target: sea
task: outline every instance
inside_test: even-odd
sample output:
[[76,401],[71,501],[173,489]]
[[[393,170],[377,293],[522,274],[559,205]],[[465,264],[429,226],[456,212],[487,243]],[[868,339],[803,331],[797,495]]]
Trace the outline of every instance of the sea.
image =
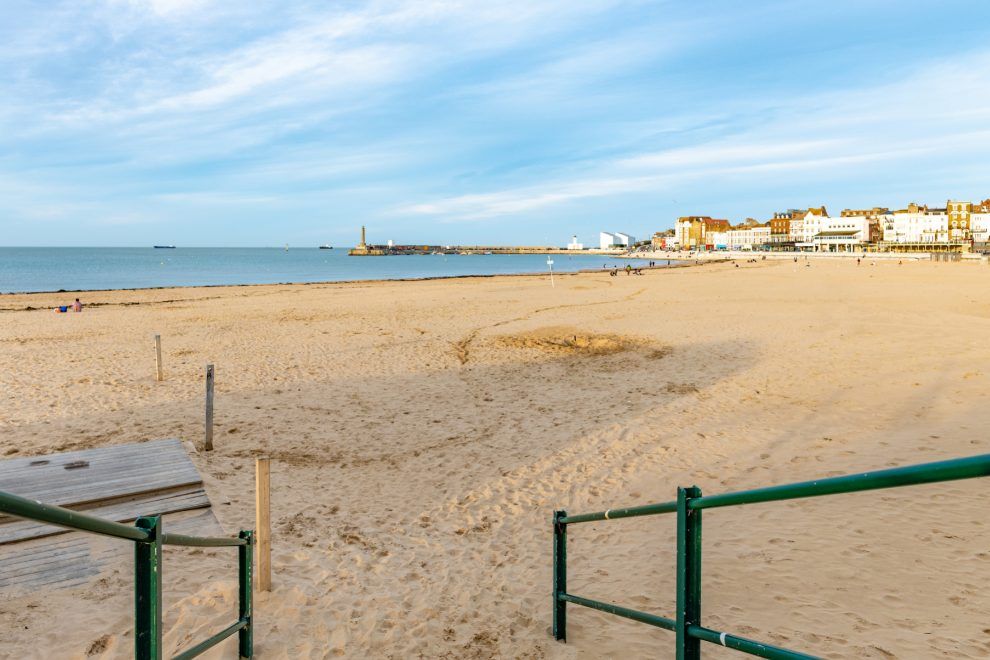
[[[0,247],[0,293],[67,291],[220,285],[412,279],[528,273],[549,273],[548,258],[553,261],[553,272],[571,272],[583,270],[646,265],[647,260],[621,259],[601,255],[563,254],[479,255],[419,255],[348,257],[346,247],[330,249],[302,248],[90,248]],[[658,265],[673,263],[663,260]]]

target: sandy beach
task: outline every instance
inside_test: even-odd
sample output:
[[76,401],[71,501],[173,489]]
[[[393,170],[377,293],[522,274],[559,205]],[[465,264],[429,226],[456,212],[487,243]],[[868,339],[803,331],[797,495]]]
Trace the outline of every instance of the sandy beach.
[[[226,533],[253,526],[254,457],[272,457],[273,591],[255,596],[257,658],[673,658],[673,633],[572,606],[566,645],[550,638],[550,519],[554,508],[574,513],[671,500],[677,486],[697,485],[708,494],[989,452],[989,267],[968,263],[815,261],[811,264],[769,261],[648,271],[642,277],[601,273],[543,276],[84,293],[82,314],[53,314],[52,306],[72,302],[67,294],[0,295],[0,458],[176,437],[202,443],[204,364],[216,364],[216,450],[192,455]],[[985,479],[706,512],[703,616],[706,625],[828,658],[987,658],[990,654],[990,545]],[[35,593],[0,593],[0,656],[14,658],[125,658],[133,653],[131,566],[81,587]],[[570,592],[668,616],[674,614],[674,519],[660,516],[575,526],[568,539]],[[171,655],[227,625],[236,610],[235,554],[228,551],[165,549],[165,651]],[[155,382],[154,333],[162,334],[166,379]],[[234,658],[237,642],[229,640],[203,657]],[[743,657],[706,644],[705,658]]]

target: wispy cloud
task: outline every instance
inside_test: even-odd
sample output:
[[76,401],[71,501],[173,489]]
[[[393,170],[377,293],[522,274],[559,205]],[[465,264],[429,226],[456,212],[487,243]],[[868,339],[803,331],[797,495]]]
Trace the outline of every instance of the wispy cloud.
[[[769,175],[785,179],[827,176],[839,170],[848,172],[880,163],[913,162],[921,165],[990,149],[990,93],[987,88],[990,55],[989,51],[970,53],[963,61],[955,59],[922,67],[905,80],[870,88],[791,96],[785,104],[773,98],[765,111],[768,119],[711,142],[660,150],[633,151],[619,157],[597,162],[594,173],[549,177],[539,184],[452,196],[397,206],[393,213],[435,217],[447,221],[472,221],[517,214],[584,199],[650,191],[671,194],[675,187],[692,181],[721,180],[728,176],[752,179]],[[945,103],[961,90],[965,90],[966,103]]]

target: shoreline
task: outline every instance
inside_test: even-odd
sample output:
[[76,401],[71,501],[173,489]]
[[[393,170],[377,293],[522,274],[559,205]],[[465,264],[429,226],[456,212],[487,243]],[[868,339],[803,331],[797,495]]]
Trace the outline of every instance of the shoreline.
[[[504,277],[549,277],[547,272],[529,271],[531,272],[478,274],[440,275],[417,277],[343,280],[297,281],[287,281],[256,283],[197,284],[145,287],[99,288],[93,289],[67,289],[36,291],[22,291],[0,292],[0,303],[5,297],[71,294],[131,292],[175,290],[232,288],[280,286],[303,286],[403,282],[423,282],[439,280],[472,279],[480,279]],[[671,260],[671,265],[645,266],[640,270],[660,270],[698,266],[701,263],[691,263],[689,259]],[[581,269],[574,271],[554,271],[554,277],[560,277],[596,273],[606,273],[609,269]],[[8,309],[0,307],[0,312],[9,311],[34,311],[41,308]],[[649,258],[632,257],[648,262]],[[93,304],[87,306],[99,306]]]

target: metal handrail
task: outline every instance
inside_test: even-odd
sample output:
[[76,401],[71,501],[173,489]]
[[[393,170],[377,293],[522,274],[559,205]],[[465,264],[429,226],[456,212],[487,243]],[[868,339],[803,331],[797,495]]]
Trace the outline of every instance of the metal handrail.
[[563,524],[569,524],[643,516],[672,513],[677,513],[677,501],[609,510],[598,512],[564,517],[559,522]]
[[163,545],[168,545],[192,547],[218,547],[241,546],[248,544],[248,541],[243,538],[233,537],[200,537],[169,533],[164,533],[162,541]]
[[690,509],[701,509],[812,497],[940,482],[990,476],[990,453],[976,456],[888,469],[737,492],[701,497],[688,504]]
[[254,535],[251,530],[242,530],[238,537],[199,537],[163,532],[161,516],[157,515],[138,518],[133,526],[22,497],[0,490],[0,512],[21,518],[47,523],[66,528],[130,541],[135,544],[135,656],[136,660],[159,660],[162,656],[162,629],[161,625],[162,605],[162,546],[167,545],[204,547],[238,547],[239,616],[237,622],[202,642],[179,654],[176,658],[183,660],[197,656],[236,633],[239,637],[239,653],[241,658],[250,658],[253,654],[253,630],[252,580]]
[[0,490],[0,511],[16,517],[44,522],[63,527],[111,537],[143,542],[148,540],[148,533],[141,529],[58,506],[43,503]]
[[[679,660],[700,657],[700,641],[718,644],[756,656],[782,660],[805,660],[816,657],[701,626],[701,521],[703,509],[814,497],[990,476],[990,454],[969,457],[715,495],[703,497],[698,487],[679,488],[676,501],[569,516],[563,511],[555,511],[553,522],[553,634],[556,639],[566,641],[566,606],[569,602],[674,631],[677,637],[676,656]],[[566,529],[569,524],[669,513],[677,513],[677,618],[672,619],[574,595],[567,592],[566,549]]]

